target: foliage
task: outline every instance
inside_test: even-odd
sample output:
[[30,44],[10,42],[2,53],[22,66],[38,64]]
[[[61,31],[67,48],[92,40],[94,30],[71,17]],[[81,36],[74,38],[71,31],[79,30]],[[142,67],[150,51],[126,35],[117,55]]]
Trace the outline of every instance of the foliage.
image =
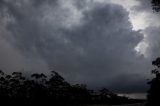
[[152,0],[151,4],[152,3],[153,10],[157,12],[159,12],[160,10],[160,0]]
[[4,72],[0,70],[0,98],[1,102],[16,103],[28,103],[35,104],[40,103],[63,104],[90,104],[95,103],[102,104],[100,103],[115,104],[123,104],[132,102],[132,103],[137,101],[135,101],[131,100],[126,97],[117,96],[117,95],[109,91],[108,89],[104,88],[101,90],[96,92],[92,90],[87,89],[86,85],[82,84],[78,84],[72,85],[65,81],[65,79],[55,71],[51,71],[51,72],[50,76],[46,76],[45,74],[41,73],[42,74],[35,73],[31,75],[31,76],[27,78],[20,72],[14,72],[10,75],[5,74]]
[[155,68],[156,69],[152,70],[152,74],[156,75],[155,76],[152,80],[147,83],[150,85],[150,89],[148,90],[147,101],[147,106],[160,106],[160,57],[158,58],[154,61],[152,63],[153,66],[154,64]]

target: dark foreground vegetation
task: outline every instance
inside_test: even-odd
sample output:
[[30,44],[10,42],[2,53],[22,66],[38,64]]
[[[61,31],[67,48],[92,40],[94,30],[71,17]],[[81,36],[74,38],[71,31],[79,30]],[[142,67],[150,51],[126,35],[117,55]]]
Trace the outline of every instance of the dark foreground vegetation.
[[[154,78],[147,83],[150,85],[150,89],[148,90],[147,101],[146,106],[160,106],[160,57],[157,58],[157,59],[152,62],[152,65],[156,66],[154,67],[156,68],[152,70],[152,74],[154,74]],[[160,0],[153,0],[151,1],[152,7],[152,8],[155,12],[159,13],[160,11]]]
[[40,74],[36,73],[31,75],[30,77],[26,77],[20,72],[14,72],[10,75],[5,74],[3,71],[0,71],[0,100],[2,104],[2,102],[9,103],[27,103],[31,104],[35,103],[42,104],[42,103],[47,104],[51,103],[52,104],[124,104],[142,102],[141,100],[128,99],[127,97],[122,97],[115,94],[104,88],[97,92],[87,89],[85,85],[81,84],[72,85],[65,81],[64,78],[54,71],[53,70],[49,76],[47,76],[42,73]]
[[156,68],[152,70],[152,74],[156,75],[155,76],[155,77],[147,83],[150,85],[150,90],[149,88],[147,98],[147,102],[146,106],[160,106],[160,57],[158,58],[154,61],[152,63],[155,67]]
[[151,1],[152,5],[154,11],[159,12],[160,10],[160,0],[153,0]]

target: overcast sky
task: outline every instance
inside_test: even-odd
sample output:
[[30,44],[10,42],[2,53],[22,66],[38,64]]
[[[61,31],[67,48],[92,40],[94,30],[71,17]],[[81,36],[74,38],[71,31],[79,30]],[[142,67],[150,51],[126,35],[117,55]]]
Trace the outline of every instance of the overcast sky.
[[160,13],[153,12],[151,7],[150,0],[0,0],[0,69],[7,73],[15,71],[24,71],[25,73],[36,72],[40,72],[47,73],[53,69],[60,73],[66,80],[72,83],[82,83],[86,84],[91,88],[97,88],[106,87],[117,92],[145,92],[147,79],[150,77],[151,64],[152,60],[159,56],[160,56],[160,35],[159,37],[160,29]]

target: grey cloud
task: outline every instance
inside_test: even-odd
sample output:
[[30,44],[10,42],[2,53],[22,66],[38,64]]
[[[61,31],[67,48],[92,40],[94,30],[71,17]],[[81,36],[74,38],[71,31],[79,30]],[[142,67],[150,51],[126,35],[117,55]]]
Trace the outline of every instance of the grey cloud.
[[108,88],[113,90],[115,92],[122,92],[126,93],[135,92],[140,93],[144,92],[143,93],[147,91],[148,87],[147,89],[147,80],[146,80],[147,78],[138,74],[123,74],[125,75],[121,75],[115,78],[118,80],[112,82],[112,84],[108,86]]
[[[2,69],[6,71],[8,73],[15,71],[25,71],[22,69],[25,69],[29,71],[34,70],[36,72],[43,72],[48,69],[48,66],[43,60],[32,57],[33,58],[27,58],[22,54],[21,54],[19,50],[13,46],[6,40],[2,37],[0,37],[0,51],[1,49],[0,54],[0,69]],[[37,67],[38,66],[40,67]]]
[[146,20],[146,24],[148,24],[148,26],[143,30],[142,31],[143,34],[144,32],[145,36],[142,42],[146,43],[147,45],[147,47],[145,51],[145,55],[147,55],[147,58],[151,60],[149,61],[151,61],[157,57],[159,57],[160,55],[159,49],[160,47],[160,41],[159,32],[160,26],[159,22],[160,18],[160,14],[153,11],[152,8],[151,0],[136,0],[140,2],[140,5],[135,7],[134,8],[136,13],[142,13],[147,14],[145,18],[143,19]]
[[146,51],[146,52],[150,57],[152,60],[155,59],[155,58],[160,56],[160,52],[159,47],[160,49],[160,38],[159,33],[160,35],[160,29],[159,31],[160,27],[149,27],[145,29],[144,32],[147,33],[148,36],[145,37],[145,41],[148,42],[148,47]]
[[[26,57],[25,54],[21,53],[21,51],[15,43],[18,42],[19,42],[19,45],[23,44],[23,41],[20,41],[17,37],[17,36],[22,37],[22,36],[25,37],[17,31],[12,31],[9,29],[17,27],[16,25],[17,25],[15,16],[13,14],[15,9],[11,8],[13,4],[8,4],[9,0],[8,2],[2,0],[0,6],[1,4],[0,17],[0,25],[1,23],[0,30],[0,50],[1,48],[0,57],[0,68],[4,70],[8,73],[8,72],[19,71],[24,69],[29,71],[33,70],[36,72],[41,72],[45,70],[48,70],[48,65],[40,58],[36,57],[33,55],[29,57]],[[10,11],[11,9],[12,11],[12,12]],[[18,16],[18,14],[15,15]],[[14,34],[15,32],[15,36]],[[38,66],[40,67],[37,67]]]
[[153,13],[152,8],[151,0],[146,0],[148,1],[144,0],[135,0],[139,2],[140,2],[140,6],[136,6],[135,9],[140,12],[141,11],[142,12],[147,11],[151,12],[152,11]]
[[[36,7],[31,1],[27,1],[30,3],[21,3],[21,7],[17,7],[14,3],[10,2],[6,2],[5,6],[8,10],[8,14],[16,21],[12,23],[8,21],[7,25],[6,30],[12,34],[4,37],[12,46],[16,47],[21,54],[26,58],[23,59],[35,57],[39,60],[43,61],[43,64],[47,64],[49,68],[53,68],[59,72],[69,81],[73,83],[85,83],[91,87],[108,87],[121,91],[127,90],[126,87],[129,89],[133,87],[133,85],[138,86],[143,83],[146,75],[142,73],[146,70],[145,64],[145,60],[142,56],[138,56],[134,50],[136,46],[143,38],[142,34],[138,31],[133,31],[131,23],[129,22],[128,13],[121,6],[112,4],[103,5],[99,4],[94,6],[91,10],[82,11],[83,17],[79,26],[73,26],[69,29],[63,26],[65,19],[66,14],[66,10],[62,9],[56,2],[51,4],[43,1]],[[138,77],[142,82],[134,80],[135,74],[140,76]],[[125,80],[120,77],[125,76],[128,81],[125,83],[121,83]],[[131,91],[137,92],[142,89],[138,89],[136,90],[128,90]],[[45,15],[48,15],[46,20],[44,19]],[[14,40],[10,39],[11,35]],[[36,67],[40,67],[39,65],[35,65]],[[50,10],[51,11],[51,17],[50,14]],[[81,9],[80,7],[77,9]]]

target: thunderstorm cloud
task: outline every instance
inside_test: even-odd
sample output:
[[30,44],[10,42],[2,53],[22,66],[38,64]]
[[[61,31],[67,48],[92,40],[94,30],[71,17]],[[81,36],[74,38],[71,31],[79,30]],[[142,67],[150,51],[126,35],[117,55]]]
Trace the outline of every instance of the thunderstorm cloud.
[[[1,0],[0,3],[0,68],[9,73],[14,71],[35,72],[42,72],[47,73],[52,69],[53,69],[60,73],[68,81],[72,83],[83,83],[93,88],[106,87],[119,92],[145,92],[147,79],[151,68],[150,62],[159,55],[160,51],[157,50],[160,44],[159,30],[160,26],[158,24],[153,26],[154,21],[151,20],[152,12],[149,8],[149,3],[143,6],[144,0],[139,2],[138,6],[132,5],[132,8],[122,5],[119,0],[114,0],[118,2],[106,2],[102,0],[59,0]],[[142,24],[135,30],[135,26],[133,21],[135,13],[140,14],[143,12],[147,14],[146,20],[151,19],[150,23]],[[157,21],[159,19],[159,15],[153,16]],[[130,3],[129,0],[125,0],[126,3]],[[144,29],[140,28],[144,25]]]

